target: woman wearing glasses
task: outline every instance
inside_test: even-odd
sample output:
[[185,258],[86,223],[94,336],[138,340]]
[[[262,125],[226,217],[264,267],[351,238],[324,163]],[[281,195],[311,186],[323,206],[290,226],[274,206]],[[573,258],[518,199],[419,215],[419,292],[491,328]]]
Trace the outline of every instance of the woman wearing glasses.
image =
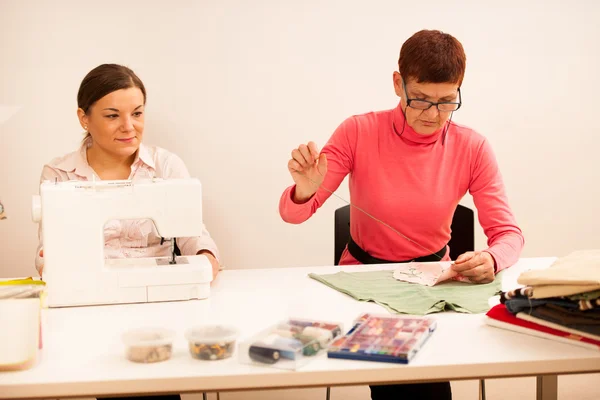
[[[456,206],[468,191],[473,197],[480,221],[488,240],[488,247],[482,251],[468,252],[458,257],[453,266],[455,270],[475,283],[493,282],[495,273],[514,264],[519,258],[525,240],[509,206],[500,172],[489,142],[481,135],[469,128],[452,122],[452,114],[460,108],[462,103],[460,88],[465,73],[466,57],[461,43],[450,35],[437,31],[422,30],[411,37],[401,46],[398,71],[393,72],[393,86],[401,101],[394,109],[351,116],[338,127],[320,153],[314,143],[303,144],[294,150],[287,166],[295,184],[287,188],[281,196],[279,210],[284,221],[296,224],[302,223],[315,213],[349,173],[350,202],[372,216],[351,207],[351,237],[339,264],[372,264],[392,262],[449,260],[450,225]],[[372,399],[405,398],[451,398],[450,382],[430,384],[371,386]]]

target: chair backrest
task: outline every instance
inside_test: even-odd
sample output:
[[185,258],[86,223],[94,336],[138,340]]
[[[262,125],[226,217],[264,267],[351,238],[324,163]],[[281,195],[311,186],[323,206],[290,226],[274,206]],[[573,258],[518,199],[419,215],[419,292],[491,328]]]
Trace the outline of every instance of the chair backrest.
[[454,212],[451,227],[451,237],[449,241],[450,255],[451,260],[455,260],[462,254],[466,252],[475,250],[475,228],[474,213],[472,209],[459,204]]
[[[461,254],[468,251],[474,251],[475,243],[475,229],[474,212],[469,208],[459,204],[454,212],[451,227],[451,238],[449,242],[451,260],[455,260]],[[347,243],[350,235],[350,204],[339,208],[335,211],[334,242],[334,265],[339,265],[340,258]]]
[[335,213],[334,242],[334,265],[338,265],[342,254],[348,242],[350,235],[350,205],[348,205],[340,208],[336,209]]

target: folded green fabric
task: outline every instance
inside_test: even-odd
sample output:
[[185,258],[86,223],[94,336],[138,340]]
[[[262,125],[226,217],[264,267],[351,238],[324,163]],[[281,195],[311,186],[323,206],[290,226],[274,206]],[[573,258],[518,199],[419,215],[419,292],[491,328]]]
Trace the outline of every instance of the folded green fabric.
[[578,294],[567,296],[567,298],[574,301],[585,300],[594,300],[600,298],[600,290],[596,290],[594,291],[586,292]]
[[348,295],[360,301],[371,301],[383,306],[393,313],[403,313],[417,315],[422,315],[450,310],[463,313],[482,313],[489,310],[488,298],[500,293],[501,287],[502,271],[496,275],[495,281],[487,284],[475,284],[452,281],[446,281],[432,287],[400,281],[393,278],[393,270],[383,271],[355,272],[356,273],[339,272],[334,274],[320,275],[312,273],[310,277],[330,287]]

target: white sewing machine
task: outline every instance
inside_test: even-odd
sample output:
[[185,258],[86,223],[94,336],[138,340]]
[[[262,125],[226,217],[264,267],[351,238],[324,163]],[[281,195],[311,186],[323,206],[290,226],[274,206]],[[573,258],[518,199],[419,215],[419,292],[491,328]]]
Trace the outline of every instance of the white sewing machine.
[[40,187],[40,195],[33,196],[32,215],[34,222],[42,222],[44,261],[43,278],[47,285],[47,301],[49,307],[203,299],[209,297],[212,278],[212,265],[204,255],[186,256],[175,256],[174,252],[168,257],[144,258],[104,259],[104,225],[110,219],[152,219],[160,236],[168,239],[201,235],[203,227],[202,214],[202,192],[199,180],[191,179],[156,179],[144,181],[43,182]]

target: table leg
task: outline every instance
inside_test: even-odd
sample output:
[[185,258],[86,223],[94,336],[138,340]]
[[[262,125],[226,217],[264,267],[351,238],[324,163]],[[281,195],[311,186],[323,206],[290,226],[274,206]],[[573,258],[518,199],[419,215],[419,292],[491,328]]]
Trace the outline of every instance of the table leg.
[[536,400],[557,400],[557,396],[558,378],[556,375],[549,375],[545,376],[538,376],[537,379]]
[[480,379],[479,384],[479,400],[486,400],[485,381],[486,380]]

